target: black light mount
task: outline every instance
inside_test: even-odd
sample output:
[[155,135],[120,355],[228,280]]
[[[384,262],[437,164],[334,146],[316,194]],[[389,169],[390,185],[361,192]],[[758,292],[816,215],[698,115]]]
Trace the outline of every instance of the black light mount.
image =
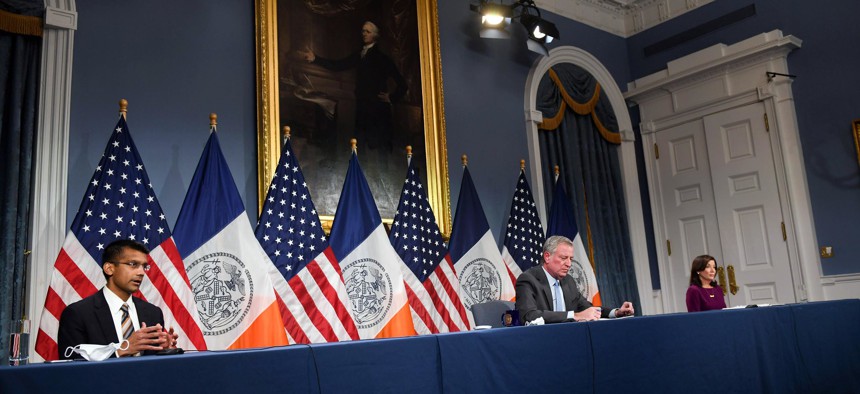
[[535,4],[533,0],[518,0],[511,4],[505,4],[501,0],[497,3],[492,0],[479,0],[479,4],[470,4],[470,9],[482,16],[480,37],[485,38],[510,38],[510,33],[507,29],[512,20],[517,20],[526,29],[528,37],[528,49],[547,56],[548,52],[545,45],[559,38],[559,32],[555,24],[546,20],[541,17],[540,10]]
[[769,82],[771,82],[777,76],[781,76],[793,79],[797,78],[797,76],[796,75],[781,73],[767,71],[766,74],[768,83]]

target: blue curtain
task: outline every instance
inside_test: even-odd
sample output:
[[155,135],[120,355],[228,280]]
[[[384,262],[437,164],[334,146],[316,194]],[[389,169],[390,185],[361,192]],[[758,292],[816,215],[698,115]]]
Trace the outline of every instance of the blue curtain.
[[[563,183],[575,213],[579,232],[586,246],[589,241],[593,246],[592,262],[595,268],[602,304],[607,307],[619,307],[624,300],[633,302],[639,314],[639,300],[632,255],[619,160],[619,138],[616,118],[606,95],[600,92],[599,84],[591,74],[576,65],[564,63],[555,65],[542,79],[538,88],[537,107],[543,114],[545,122],[542,126],[552,130],[540,130],[539,137],[545,186],[554,184],[552,168],[557,164],[560,168],[559,181]],[[545,187],[546,201],[551,202],[553,187]]]
[[22,317],[26,306],[25,299],[27,264],[25,253],[28,243],[32,181],[32,165],[37,127],[37,110],[39,91],[42,19],[44,12],[43,1],[4,0],[0,5],[0,164],[0,247],[0,345],[4,361],[1,365],[9,365],[5,362],[8,351],[9,332],[11,321]]

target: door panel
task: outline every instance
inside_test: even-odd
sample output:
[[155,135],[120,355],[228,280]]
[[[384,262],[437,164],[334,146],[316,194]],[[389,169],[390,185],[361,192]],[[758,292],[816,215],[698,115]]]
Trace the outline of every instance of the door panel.
[[739,292],[735,295],[729,295],[729,305],[794,302],[795,298],[791,278],[787,246],[782,237],[782,219],[778,188],[770,140],[764,121],[764,104],[756,103],[750,105],[710,115],[703,118],[715,204],[724,260],[717,262],[721,265],[733,265]]
[[694,257],[704,254],[711,254],[720,259],[720,240],[705,140],[703,123],[700,119],[658,132],[656,136],[657,149],[662,154],[658,160],[659,176],[667,238],[671,243],[671,253],[668,257],[668,280],[673,290],[670,298],[674,311],[686,311],[685,293],[689,283],[690,267]]

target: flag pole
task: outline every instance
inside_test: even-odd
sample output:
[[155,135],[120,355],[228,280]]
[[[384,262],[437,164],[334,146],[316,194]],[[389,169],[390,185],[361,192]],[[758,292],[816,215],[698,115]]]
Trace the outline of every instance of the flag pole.
[[119,111],[120,115],[122,118],[127,120],[127,115],[128,101],[125,99],[121,99],[119,102],[119,107],[120,107]]
[[463,154],[461,157],[462,166],[465,168],[467,166],[468,162],[468,158],[466,154]]
[[357,155],[357,139],[353,138],[351,140],[350,138],[351,151]]
[[583,186],[584,204],[586,219],[586,233],[591,265],[596,277],[596,267],[594,245],[592,237],[592,233],[590,225],[590,219],[588,205],[588,198],[584,180],[583,181]]
[[283,140],[283,144],[290,140],[291,136],[291,130],[290,126],[283,126],[282,130]]
[[217,131],[217,114],[213,112],[214,113],[210,113],[209,117],[210,121],[210,133],[213,132]]
[[411,164],[411,160],[413,155],[412,151],[412,147],[411,145],[407,145],[406,147],[407,161],[407,166]]
[[525,161],[526,160],[522,159],[520,161],[520,166],[521,172],[525,170]]

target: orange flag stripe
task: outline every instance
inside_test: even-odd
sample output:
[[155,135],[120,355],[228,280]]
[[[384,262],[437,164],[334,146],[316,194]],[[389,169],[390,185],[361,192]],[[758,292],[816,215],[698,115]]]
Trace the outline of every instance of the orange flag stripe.
[[235,349],[278,346],[289,345],[281,318],[277,302],[274,302],[260,313],[256,320],[227,348],[230,349]]
[[412,318],[408,303],[405,303],[403,307],[395,314],[381,331],[377,334],[376,338],[386,338],[410,336],[417,335],[413,325]]

